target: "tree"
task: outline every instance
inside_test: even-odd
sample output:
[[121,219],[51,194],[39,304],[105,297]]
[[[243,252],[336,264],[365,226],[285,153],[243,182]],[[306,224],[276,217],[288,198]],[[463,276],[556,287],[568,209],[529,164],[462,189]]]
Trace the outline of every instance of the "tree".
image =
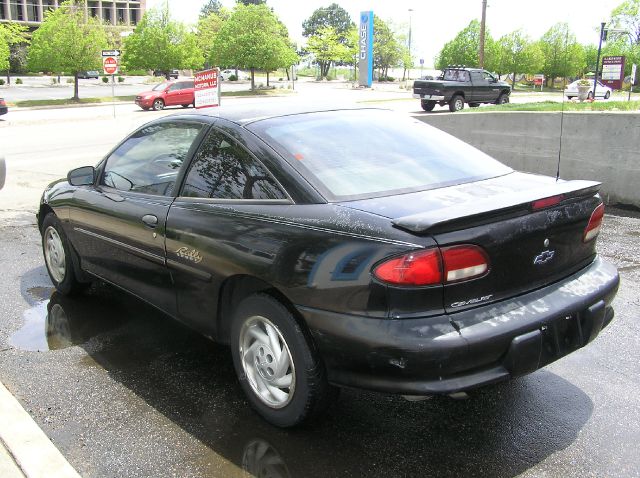
[[311,53],[313,53],[316,61],[320,66],[320,79],[328,77],[330,67],[332,63],[346,61],[350,61],[350,55],[349,48],[345,45],[341,43],[337,31],[332,27],[329,26],[320,28],[314,35],[309,37],[306,49]]
[[575,76],[582,72],[585,67],[585,60],[583,47],[577,43],[575,36],[570,30],[567,23],[558,23],[553,26],[543,35],[538,43],[540,49],[543,55],[543,60],[542,71],[547,79],[549,85],[553,84],[554,78]]
[[24,51],[29,42],[27,34],[28,27],[15,23],[8,23],[6,24],[0,24],[0,70],[6,70],[7,80],[7,84],[10,84],[10,71],[13,63],[21,64],[24,59]]
[[373,55],[373,67],[378,70],[378,79],[386,79],[388,76],[388,69],[399,65],[402,61],[403,51],[401,43],[397,39],[395,34],[388,24],[378,17],[374,17],[374,30]]
[[242,4],[246,6],[251,5],[264,5],[266,2],[266,0],[237,0],[238,5],[239,4]]
[[208,17],[212,12],[217,15],[221,12],[222,6],[219,0],[208,0],[202,7],[200,13],[200,18]]
[[501,73],[508,73],[512,74],[512,87],[514,87],[517,73],[536,73],[542,66],[543,60],[542,53],[538,45],[532,42],[529,37],[520,30],[516,30],[500,38],[497,43],[497,52],[498,50],[496,70]]
[[197,39],[198,45],[202,53],[204,59],[210,58],[215,39],[222,26],[224,20],[222,16],[223,12],[217,13],[212,12],[204,16],[200,16],[197,26]]
[[614,27],[627,30],[629,38],[631,44],[640,45],[640,0],[626,0],[614,9],[611,14],[611,21],[610,25]]
[[101,50],[108,47],[107,37],[103,26],[97,19],[90,17],[85,19],[83,3],[70,0],[60,5],[58,9],[46,13],[43,23],[33,34],[28,59],[29,68],[33,71],[50,71],[58,73],[69,72],[74,74],[74,100],[78,100],[78,72],[86,70],[96,70],[101,68]]
[[174,69],[201,68],[204,62],[203,52],[199,47],[198,40],[195,33],[188,31],[183,23],[171,20],[168,11],[164,9],[159,10],[153,9],[146,12],[142,19],[135,28],[134,32],[125,39],[124,46],[123,62],[129,69],[145,69],[167,71]]
[[[436,58],[435,64],[438,69],[443,69],[450,65],[464,65],[470,67],[479,67],[480,22],[477,20],[472,20],[467,27],[458,33],[454,39],[446,43]],[[484,58],[485,69],[492,71],[496,71],[499,65],[498,57],[498,53],[495,42],[487,29],[485,33],[485,60]]]
[[288,38],[285,38],[281,23],[269,7],[265,5],[244,5],[238,2],[229,18],[223,24],[214,41],[210,59],[211,63],[226,67],[233,66],[251,70],[251,89],[255,89],[255,69],[273,70],[282,67],[288,67],[297,62],[298,58]]

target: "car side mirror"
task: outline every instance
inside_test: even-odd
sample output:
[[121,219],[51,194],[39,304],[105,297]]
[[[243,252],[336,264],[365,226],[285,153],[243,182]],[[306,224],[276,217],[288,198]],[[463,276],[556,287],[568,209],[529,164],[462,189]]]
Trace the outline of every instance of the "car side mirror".
[[76,186],[81,186],[90,185],[94,184],[95,180],[95,168],[92,166],[86,166],[70,170],[67,176],[67,180],[71,185]]
[[0,157],[0,189],[2,189],[5,183],[6,171],[6,166],[5,161],[3,157]]

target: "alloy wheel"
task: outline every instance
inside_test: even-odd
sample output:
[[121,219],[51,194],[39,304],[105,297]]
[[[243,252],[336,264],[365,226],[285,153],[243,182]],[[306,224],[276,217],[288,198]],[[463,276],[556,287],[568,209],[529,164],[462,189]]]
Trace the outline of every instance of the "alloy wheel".
[[53,226],[49,226],[45,231],[44,236],[45,245],[44,249],[45,259],[47,267],[53,278],[57,283],[61,283],[64,280],[66,272],[66,259],[64,247],[60,236],[57,231]]

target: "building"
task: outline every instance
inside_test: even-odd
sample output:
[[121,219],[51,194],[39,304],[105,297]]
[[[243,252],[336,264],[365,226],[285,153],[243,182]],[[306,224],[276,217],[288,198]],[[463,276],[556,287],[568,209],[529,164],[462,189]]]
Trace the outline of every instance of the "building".
[[[88,0],[84,6],[86,14],[100,19],[107,23],[126,26],[135,25],[141,20],[146,8],[146,0]],[[35,28],[43,21],[44,13],[49,9],[56,9],[64,0],[0,0],[0,22],[17,22]]]

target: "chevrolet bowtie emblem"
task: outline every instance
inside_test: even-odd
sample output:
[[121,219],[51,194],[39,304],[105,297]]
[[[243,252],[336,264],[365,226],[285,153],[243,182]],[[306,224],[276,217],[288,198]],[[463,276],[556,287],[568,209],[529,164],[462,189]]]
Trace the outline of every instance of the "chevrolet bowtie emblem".
[[535,265],[541,265],[546,263],[552,259],[553,259],[554,255],[555,255],[555,251],[551,250],[547,250],[545,251],[544,251],[534,258],[533,263]]

